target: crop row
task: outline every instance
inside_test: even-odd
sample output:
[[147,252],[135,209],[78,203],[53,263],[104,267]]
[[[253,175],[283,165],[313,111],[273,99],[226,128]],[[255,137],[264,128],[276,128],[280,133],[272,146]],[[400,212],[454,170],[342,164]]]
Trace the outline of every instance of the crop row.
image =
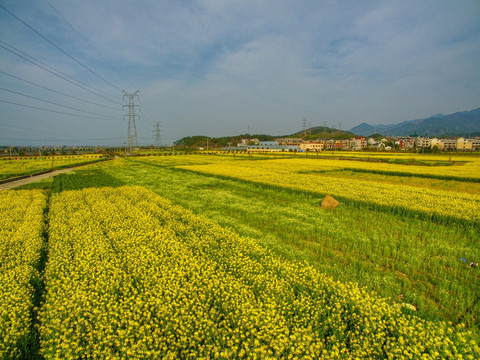
[[5,191],[0,193],[0,313],[0,359],[14,359],[20,356],[28,345],[31,328],[31,313],[33,306],[34,289],[31,282],[39,276],[37,269],[43,245],[42,233],[44,228],[43,213],[46,202],[45,196],[39,191]]
[[216,164],[179,166],[182,168],[207,174],[218,175],[293,189],[330,195],[355,202],[374,204],[383,208],[392,208],[398,211],[406,210],[424,213],[442,219],[455,218],[475,222],[480,222],[480,196],[471,194],[422,188],[405,185],[382,183],[364,180],[336,178],[325,176],[312,171],[319,170],[332,169],[330,165],[320,164],[316,165],[314,161],[310,161],[306,159],[261,160],[261,167],[257,161],[223,162]]
[[[430,156],[415,154],[384,154],[337,152],[331,155],[329,152],[314,154],[302,153],[294,155],[287,153],[262,153],[264,159],[273,158],[288,160],[301,164],[306,164],[314,169],[322,168],[337,169],[344,169],[354,171],[360,171],[399,176],[421,177],[446,180],[453,180],[467,182],[480,182],[480,157],[476,156],[455,156],[451,157],[441,156]],[[236,158],[248,158],[249,154],[244,154]]]
[[340,160],[323,160],[321,165],[332,166],[340,168],[345,168],[349,170],[364,171],[388,174],[400,176],[410,176],[427,177],[437,179],[478,182],[480,181],[480,162],[478,158],[471,157],[468,161],[461,165],[455,165],[447,166],[443,165],[433,166],[411,165],[402,164],[370,162],[362,161]]
[[41,351],[46,359],[107,358],[125,359],[190,358],[237,358],[241,359],[370,357],[409,358],[479,358],[480,348],[473,342],[471,333],[444,323],[427,322],[404,314],[385,300],[367,292],[353,284],[337,282],[306,265],[280,259],[251,239],[242,237],[203,217],[194,214],[139,186],[68,191],[53,195],[50,207],[49,260],[46,270],[46,300],[40,312]]

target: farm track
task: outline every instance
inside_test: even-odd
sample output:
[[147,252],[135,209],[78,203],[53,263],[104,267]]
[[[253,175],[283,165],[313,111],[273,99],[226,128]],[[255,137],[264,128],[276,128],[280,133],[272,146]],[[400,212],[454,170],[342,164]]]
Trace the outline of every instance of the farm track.
[[25,176],[18,178],[3,180],[0,184],[0,191],[4,190],[8,190],[35,182],[45,179],[54,177],[60,174],[69,172],[77,168],[92,164],[88,163],[74,166],[67,168],[61,169]]

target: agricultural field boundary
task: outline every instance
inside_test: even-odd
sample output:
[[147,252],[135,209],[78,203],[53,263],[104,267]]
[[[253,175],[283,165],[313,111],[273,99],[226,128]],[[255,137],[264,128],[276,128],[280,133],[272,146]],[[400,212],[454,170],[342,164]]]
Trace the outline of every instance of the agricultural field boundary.
[[[222,358],[246,358],[256,354],[260,357],[286,358],[290,356],[325,358],[377,356],[383,357],[400,355],[431,358],[464,355],[478,356],[480,350],[470,338],[472,333],[442,322],[428,322],[406,315],[377,296],[366,292],[354,284],[336,282],[305,264],[282,260],[251,239],[243,238],[207,219],[178,206],[143,188],[130,187],[90,189],[63,192],[54,196],[50,220],[50,243],[54,250],[47,266],[47,304],[42,311],[43,354],[48,358],[78,354],[124,356],[137,354],[146,357],[218,356]],[[146,313],[160,315],[161,325],[141,315]],[[153,301],[151,294],[164,293],[168,301]],[[106,279],[101,269],[106,266],[110,285],[96,284]],[[82,329],[90,329],[85,342],[81,340]],[[75,323],[79,324],[74,331],[66,331]],[[156,341],[149,341],[147,336],[154,336]],[[97,305],[105,310],[95,312]],[[150,331],[134,331],[139,327]],[[156,289],[160,283],[166,288]],[[89,294],[95,301],[90,303]]]
[[415,173],[409,172],[378,170],[363,169],[351,167],[345,167],[332,170],[322,170],[300,171],[299,173],[309,174],[320,173],[327,173],[331,171],[338,171],[336,170],[345,171],[350,171],[360,173],[366,173],[382,175],[393,176],[424,178],[443,180],[452,180],[462,182],[480,183],[480,178],[461,177],[445,175],[427,174]]
[[[456,323],[461,316],[471,326],[478,308],[470,295],[478,292],[469,285],[479,279],[473,275],[467,284],[461,273],[472,275],[478,272],[458,259],[478,260],[478,252],[468,244],[476,238],[477,229],[452,225],[441,225],[431,221],[398,216],[392,213],[370,210],[344,203],[337,211],[326,211],[320,208],[319,199],[308,194],[294,193],[286,189],[268,189],[259,183],[239,181],[206,176],[201,173],[183,171],[171,166],[172,162],[191,163],[189,159],[165,159],[161,161],[167,166],[151,166],[152,159],[143,164],[133,159],[123,159],[103,165],[94,165],[88,169],[68,173],[42,185],[44,189],[51,188],[53,192],[103,186],[139,185],[149,189],[179,205],[215,220],[245,236],[252,237],[282,256],[294,260],[306,260],[321,271],[344,281],[358,282],[390,298],[409,302],[417,306],[417,315],[425,319],[442,319]],[[429,233],[439,231],[439,237],[427,236],[429,241],[439,245],[427,252],[428,244],[421,245],[423,257],[414,250],[419,241],[423,243],[427,239],[418,230],[417,225]],[[374,221],[402,222],[405,227],[398,227],[393,223],[382,232],[382,224],[363,226],[368,220],[368,216],[376,217]],[[360,224],[347,219],[349,230],[342,231],[342,217],[357,217]],[[385,251],[377,251],[371,247],[377,242],[385,247]],[[455,242],[461,251],[450,252],[448,244],[455,247]],[[359,251],[357,241],[368,247],[363,251]],[[444,230],[456,229],[446,239]],[[444,292],[450,300],[438,302]],[[442,291],[434,290],[434,285],[442,283]],[[403,243],[401,235],[405,232],[407,243]],[[381,281],[387,281],[391,286],[385,288]],[[385,242],[387,236],[392,236],[392,243]],[[409,264],[408,252],[415,262]],[[455,306],[457,300],[466,306]],[[444,277],[452,278],[453,282],[445,281]],[[438,242],[443,238],[446,244]]]
[[[480,220],[478,212],[472,214],[478,218],[470,219],[443,214],[436,212],[428,212],[417,209],[414,209],[398,205],[388,205],[362,199],[344,196],[324,191],[314,191],[299,187],[279,184],[275,184],[267,182],[262,179],[250,179],[241,177],[234,175],[222,174],[208,169],[209,163],[198,165],[176,165],[173,163],[166,166],[181,170],[192,171],[207,176],[211,176],[223,179],[242,181],[246,183],[252,183],[261,184],[269,188],[285,189],[294,193],[301,193],[321,199],[327,195],[333,196],[337,199],[345,203],[351,204],[355,207],[390,213],[411,218],[416,218],[424,220],[430,220],[440,224],[461,224],[462,226],[480,228]],[[144,161],[136,158],[133,162],[150,166],[165,167],[165,164],[161,164],[151,161]],[[326,171],[336,171],[341,170],[341,168],[333,168]],[[278,173],[278,178],[282,175]]]
[[[367,201],[358,200],[338,195],[334,195],[335,199],[352,205],[358,208],[363,208],[376,211],[387,212],[409,218],[416,218],[424,220],[430,220],[440,224],[459,224],[465,227],[472,227],[480,230],[480,221],[473,221],[456,217],[424,212],[399,206],[389,206]],[[175,169],[197,173],[201,173],[203,175],[222,179],[231,180],[247,183],[254,183],[265,187],[265,188],[286,190],[292,193],[298,193],[307,195],[320,200],[331,193],[313,191],[285,186],[270,184],[260,181],[249,180],[238,178],[234,176],[221,175],[204,172],[197,170],[188,169],[182,166],[180,166]]]
[[[259,187],[263,184],[256,183],[255,183],[257,187]],[[252,182],[246,182],[244,183],[252,184]],[[228,180],[233,180],[233,181],[237,179],[230,179]],[[65,176],[66,178],[68,177],[72,177],[70,176]],[[173,169],[175,169],[174,166]],[[282,188],[282,189],[286,190],[283,188]]]

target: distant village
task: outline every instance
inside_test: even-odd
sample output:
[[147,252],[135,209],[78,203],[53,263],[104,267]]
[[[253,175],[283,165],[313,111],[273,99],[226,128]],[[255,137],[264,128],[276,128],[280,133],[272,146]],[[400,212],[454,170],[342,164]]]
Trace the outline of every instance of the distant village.
[[328,139],[304,140],[300,138],[279,138],[274,141],[261,141],[255,138],[245,138],[235,146],[225,147],[221,150],[244,150],[250,152],[261,151],[280,152],[284,151],[291,152],[305,152],[336,151],[340,150],[349,151],[378,150],[383,150],[387,151],[391,150],[439,152],[442,151],[480,151],[480,137],[472,138],[435,138],[416,136],[408,136],[410,137],[388,138],[384,138],[377,140],[372,137],[353,137],[349,139]]

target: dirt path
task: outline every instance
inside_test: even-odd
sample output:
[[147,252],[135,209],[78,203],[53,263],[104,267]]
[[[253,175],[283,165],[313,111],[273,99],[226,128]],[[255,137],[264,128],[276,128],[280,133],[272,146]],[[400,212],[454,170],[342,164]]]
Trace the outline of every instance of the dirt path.
[[3,190],[7,190],[34,182],[36,182],[42,179],[50,178],[58,175],[62,173],[65,173],[76,169],[74,168],[69,168],[65,169],[55,170],[54,171],[42,174],[37,175],[33,175],[29,177],[1,184],[0,185],[0,191]]

